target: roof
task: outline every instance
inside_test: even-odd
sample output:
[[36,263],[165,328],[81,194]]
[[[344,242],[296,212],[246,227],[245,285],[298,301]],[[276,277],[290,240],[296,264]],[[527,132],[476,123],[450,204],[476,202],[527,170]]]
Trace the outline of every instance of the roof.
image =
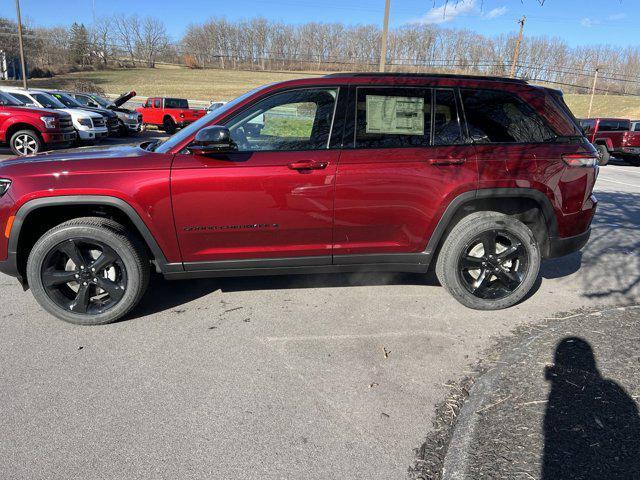
[[348,77],[388,77],[411,78],[436,78],[479,80],[499,82],[504,82],[528,85],[527,81],[508,77],[474,75],[452,74],[430,73],[421,73],[379,72],[342,72],[325,75],[325,78]]

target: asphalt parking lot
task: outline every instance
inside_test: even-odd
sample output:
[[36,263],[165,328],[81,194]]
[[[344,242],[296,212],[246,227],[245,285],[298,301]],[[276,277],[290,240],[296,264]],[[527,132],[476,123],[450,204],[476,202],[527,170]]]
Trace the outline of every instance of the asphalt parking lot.
[[[602,167],[595,191],[601,203],[590,242],[583,251],[562,259],[545,262],[536,294],[518,306],[502,312],[476,312],[457,304],[433,279],[412,275],[376,274],[264,277],[168,282],[156,277],[141,306],[125,321],[101,327],[78,327],[58,321],[44,313],[14,279],[0,275],[0,472],[0,478],[95,478],[346,479],[403,478],[431,427],[435,404],[445,398],[448,380],[459,378],[492,342],[522,324],[582,308],[637,303],[640,293],[640,168],[618,164]],[[143,137],[159,136],[157,131],[149,131]]]

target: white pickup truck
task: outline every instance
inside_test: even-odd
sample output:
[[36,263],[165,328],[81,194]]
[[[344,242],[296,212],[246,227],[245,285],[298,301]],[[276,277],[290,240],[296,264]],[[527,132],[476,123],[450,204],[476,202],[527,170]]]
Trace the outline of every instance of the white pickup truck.
[[30,89],[26,90],[18,87],[0,87],[0,91],[4,91],[25,104],[30,107],[56,109],[70,114],[72,119],[73,124],[78,136],[78,141],[83,142],[92,143],[108,136],[108,129],[104,117],[97,113],[72,108],[68,108],[57,99],[45,92],[34,89]]

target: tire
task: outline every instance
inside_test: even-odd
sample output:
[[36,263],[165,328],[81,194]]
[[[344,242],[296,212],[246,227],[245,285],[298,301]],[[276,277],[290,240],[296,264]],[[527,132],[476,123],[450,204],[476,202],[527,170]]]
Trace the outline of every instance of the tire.
[[608,164],[611,157],[611,156],[606,146],[606,145],[597,144],[596,148],[598,152],[598,163],[600,166],[604,166]]
[[[150,272],[148,259],[141,243],[120,224],[111,220],[98,217],[82,217],[65,222],[46,232],[33,246],[27,262],[27,278],[33,294],[40,305],[52,315],[67,322],[83,325],[101,325],[119,320],[138,304],[148,285]],[[92,265],[96,266],[96,272],[91,271]],[[87,263],[78,267],[77,263]]]
[[36,154],[43,150],[43,143],[38,133],[35,130],[27,129],[16,131],[9,140],[9,145],[13,153],[20,156]]
[[174,134],[176,131],[176,125],[172,118],[170,117],[166,117],[163,121],[163,128],[166,133],[170,134]]
[[122,120],[118,120],[119,124],[118,136],[122,137],[126,137],[130,135],[126,126]]
[[[441,284],[462,304],[470,308],[480,310],[499,310],[515,305],[528,295],[537,280],[540,268],[541,256],[538,244],[531,230],[524,224],[515,218],[496,212],[476,212],[465,217],[450,231],[443,244],[436,262],[436,274]],[[485,248],[492,238],[497,242],[493,247]]]

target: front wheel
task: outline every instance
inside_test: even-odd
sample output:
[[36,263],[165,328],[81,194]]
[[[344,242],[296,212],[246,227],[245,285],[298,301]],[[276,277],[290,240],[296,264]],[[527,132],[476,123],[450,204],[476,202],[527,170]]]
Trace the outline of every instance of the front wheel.
[[67,221],[46,232],[34,245],[27,261],[27,278],[33,294],[40,305],[47,311],[58,318],[71,323],[86,325],[96,325],[110,323],[121,318],[137,305],[147,287],[149,276],[149,263],[145,257],[144,250],[123,226],[111,220],[97,217],[86,217]]
[[11,137],[9,141],[10,148],[14,154],[21,156],[36,154],[42,150],[43,143],[38,134],[33,130],[26,129],[15,132]]
[[444,242],[436,263],[436,274],[442,285],[461,303],[470,308],[481,310],[496,310],[510,307],[522,300],[532,289],[538,276],[541,258],[537,241],[529,228],[517,219],[497,212],[478,212],[463,218],[451,231]]

